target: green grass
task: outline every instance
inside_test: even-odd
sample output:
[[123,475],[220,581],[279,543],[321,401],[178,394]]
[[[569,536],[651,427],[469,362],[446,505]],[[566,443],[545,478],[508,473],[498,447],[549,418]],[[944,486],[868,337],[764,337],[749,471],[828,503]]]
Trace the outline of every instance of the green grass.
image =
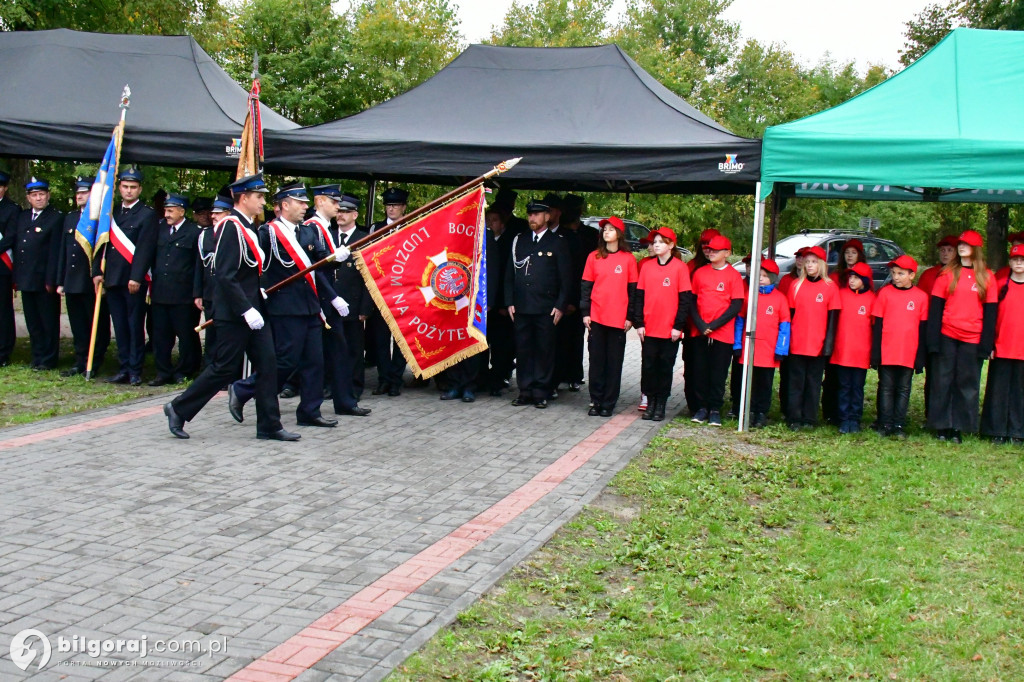
[[[407,662],[389,680],[760,680],[849,679],[1024,680],[1024,499],[1022,451],[970,438],[961,446],[941,444],[918,430],[904,444],[867,433],[842,437],[833,428],[795,435],[779,426],[747,435],[675,421],[619,475],[597,501]],[[920,378],[915,379],[914,421],[921,423]]]

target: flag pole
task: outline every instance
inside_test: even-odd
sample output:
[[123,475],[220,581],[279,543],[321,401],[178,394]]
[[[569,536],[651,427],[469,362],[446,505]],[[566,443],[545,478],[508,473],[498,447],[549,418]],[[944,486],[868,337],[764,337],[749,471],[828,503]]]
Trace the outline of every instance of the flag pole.
[[[521,156],[500,163],[483,175],[468,182],[411,212],[398,220],[370,235],[353,242],[348,248],[353,251],[385,237],[427,213],[436,209],[460,195],[481,184],[488,179],[509,170],[521,161]],[[265,294],[269,295],[286,286],[302,278],[308,273],[332,263],[335,259],[333,254],[297,272],[265,290]],[[204,329],[213,322],[208,320],[195,328],[196,332]]]
[[[105,292],[102,279],[95,287],[95,296],[94,313],[92,321],[89,348],[87,356],[86,369],[84,376],[85,380],[91,380],[93,373],[93,365],[102,298]],[[131,92],[127,83],[123,90],[119,106],[121,110],[121,117],[117,127],[116,140],[115,166],[112,176],[112,182],[116,181],[118,166],[127,110],[130,108],[130,100]],[[100,272],[105,275],[105,249]]]

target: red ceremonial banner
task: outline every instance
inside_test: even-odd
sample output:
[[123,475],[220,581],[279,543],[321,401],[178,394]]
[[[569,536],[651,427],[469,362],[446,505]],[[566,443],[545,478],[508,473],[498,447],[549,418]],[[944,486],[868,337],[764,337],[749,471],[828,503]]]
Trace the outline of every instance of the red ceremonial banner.
[[487,349],[486,338],[473,324],[474,304],[481,286],[484,240],[484,193],[482,185],[352,254],[370,292],[414,373],[421,378],[428,378],[463,359]]

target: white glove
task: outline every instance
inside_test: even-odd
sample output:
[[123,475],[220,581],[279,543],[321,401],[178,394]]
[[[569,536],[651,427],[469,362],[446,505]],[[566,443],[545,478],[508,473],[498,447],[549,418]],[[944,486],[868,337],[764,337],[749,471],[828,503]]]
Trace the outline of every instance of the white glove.
[[257,330],[264,328],[264,318],[255,308],[251,308],[244,312],[243,316],[250,329]]
[[266,289],[261,287],[260,289],[261,295],[264,300],[265,300],[269,299],[267,294]]
[[346,301],[339,296],[338,296],[331,300],[331,304],[341,317],[345,317],[349,314],[350,310]]
[[346,260],[350,257],[351,253],[347,246],[343,245],[335,247],[334,253],[334,257],[336,262],[342,262]]

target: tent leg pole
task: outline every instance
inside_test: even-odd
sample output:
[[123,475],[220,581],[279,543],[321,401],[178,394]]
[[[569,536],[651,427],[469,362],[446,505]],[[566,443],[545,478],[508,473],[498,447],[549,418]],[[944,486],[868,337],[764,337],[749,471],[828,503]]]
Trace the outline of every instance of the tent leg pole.
[[762,243],[763,239],[765,204],[761,197],[761,182],[756,184],[754,221],[751,250],[751,263],[748,271],[749,291],[744,333],[745,340],[743,352],[743,372],[741,389],[738,432],[748,431],[750,427],[751,392],[753,373],[753,354],[757,323],[757,316]]
[[365,231],[369,234],[373,221],[373,217],[376,195],[376,190],[377,180],[370,180],[368,184],[367,207],[365,215]]
[[776,255],[776,248],[778,229],[778,222],[780,210],[781,196],[779,192],[773,191],[771,198],[771,213],[769,221],[769,242],[768,249],[770,258],[774,259]]

